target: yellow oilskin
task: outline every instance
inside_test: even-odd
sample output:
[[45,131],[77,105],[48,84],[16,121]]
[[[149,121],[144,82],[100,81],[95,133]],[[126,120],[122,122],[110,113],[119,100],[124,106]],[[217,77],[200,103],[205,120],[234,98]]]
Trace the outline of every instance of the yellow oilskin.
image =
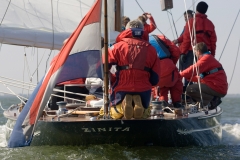
[[[110,113],[111,118],[116,119],[122,119],[123,115],[122,103],[121,103],[117,105],[116,105],[114,109],[114,106],[111,106]],[[103,106],[100,110],[99,115],[103,116],[104,114],[104,108]]]

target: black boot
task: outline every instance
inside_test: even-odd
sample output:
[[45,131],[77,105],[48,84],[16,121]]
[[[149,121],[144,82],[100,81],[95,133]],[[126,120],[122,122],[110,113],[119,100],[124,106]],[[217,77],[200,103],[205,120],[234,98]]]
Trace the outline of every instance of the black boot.
[[221,97],[214,96],[214,97],[210,103],[210,104],[209,108],[208,106],[209,110],[215,109],[218,105],[222,103],[221,98]]
[[184,109],[184,106],[179,102],[175,102],[174,104],[173,102],[174,108],[175,109]]

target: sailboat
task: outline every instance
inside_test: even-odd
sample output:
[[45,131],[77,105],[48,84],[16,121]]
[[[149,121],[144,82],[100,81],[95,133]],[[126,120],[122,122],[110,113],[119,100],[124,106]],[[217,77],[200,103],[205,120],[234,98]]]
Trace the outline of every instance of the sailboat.
[[[98,71],[96,63],[90,65],[95,65],[95,71],[90,74],[83,64],[74,63],[74,60],[85,58],[88,56],[95,56],[100,64],[102,63],[101,52],[101,32],[104,32],[105,50],[105,57],[107,56],[108,32],[114,31],[120,29],[120,23],[117,23],[117,17],[121,18],[121,11],[114,16],[117,27],[109,30],[105,26],[101,31],[102,0],[96,0],[91,6],[86,14],[82,19],[79,25],[71,35],[67,36],[62,39],[69,37],[66,43],[62,47],[55,62],[50,66],[48,71],[41,81],[37,85],[21,112],[19,110],[21,106],[13,106],[4,112],[4,116],[10,120],[15,122],[13,129],[11,129],[10,122],[8,127],[10,136],[8,142],[10,148],[27,146],[32,145],[77,145],[100,144],[108,144],[117,143],[121,145],[132,146],[154,145],[167,146],[207,145],[216,145],[220,143],[222,135],[220,120],[222,109],[219,107],[213,110],[205,111],[189,111],[180,116],[175,114],[170,108],[165,112],[158,115],[153,115],[145,119],[136,119],[126,120],[124,119],[114,120],[110,118],[108,110],[108,75]],[[100,111],[84,110],[77,110],[85,107],[78,106],[75,110],[66,112],[65,108],[62,110],[52,112],[45,109],[56,84],[67,80],[79,78],[88,77],[104,78],[104,117],[99,119],[96,114]],[[107,6],[122,6],[120,1],[103,0],[105,25],[108,26],[108,11]],[[56,49],[54,38],[53,39],[49,49]],[[107,65],[105,65],[104,73],[108,73]],[[66,105],[60,102],[58,107]],[[69,68],[69,66],[79,69],[77,70]],[[107,64],[107,57],[105,61]]]

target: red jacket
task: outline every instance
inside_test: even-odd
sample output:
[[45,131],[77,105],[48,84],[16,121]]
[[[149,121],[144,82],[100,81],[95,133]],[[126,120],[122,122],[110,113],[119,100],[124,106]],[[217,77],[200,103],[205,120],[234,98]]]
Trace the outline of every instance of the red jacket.
[[[195,22],[195,26],[197,43],[202,42],[203,42],[207,45],[209,50],[210,50],[212,55],[215,56],[216,44],[217,38],[214,25],[207,17],[207,15],[199,13],[196,13]],[[189,27],[191,32],[193,28],[193,26],[194,18],[193,18],[189,20],[189,26],[187,21],[183,35],[183,42],[181,43],[180,50],[182,54],[183,52],[185,55],[191,46],[191,40],[189,31]]]
[[[184,30],[183,31],[177,40],[178,42],[179,47],[180,47],[182,42],[183,42],[183,34],[186,29],[186,26],[184,26]],[[192,50],[192,47],[191,44],[188,50]]]
[[[180,73],[181,76],[186,78],[191,81],[196,82],[198,81],[197,73],[196,72],[196,68],[199,67],[199,74],[201,73],[208,72],[216,68],[218,68],[222,66],[212,55],[208,54],[204,54],[197,62],[197,63],[193,65],[181,72]],[[200,82],[207,85],[208,86],[215,91],[222,94],[227,94],[228,87],[227,78],[224,70],[220,70],[216,72],[208,75],[203,78],[200,79]],[[193,78],[191,80],[192,73],[193,74]]]
[[150,20],[150,24],[145,23],[144,26],[144,32],[148,34],[152,32],[156,29],[156,25],[154,20],[153,17],[150,17],[149,20]]
[[[162,35],[158,35],[158,37],[170,48],[168,48],[171,54],[171,58],[159,59],[160,63],[160,70],[158,74],[160,75],[160,80],[158,84],[158,86],[163,87],[170,87],[174,85],[178,79],[178,70],[176,66],[176,64],[179,58],[181,52],[180,51],[178,47],[173,43],[169,40],[167,39]],[[172,76],[174,73],[174,79]],[[169,80],[170,78],[170,82]]]
[[[131,29],[127,29],[119,34],[116,39],[116,43],[108,50],[109,54],[109,64],[116,65],[119,67],[127,66],[130,68],[121,70],[119,68],[116,73],[116,80],[113,86],[115,92],[121,91],[132,92],[140,92],[150,90],[152,86],[157,84],[159,80],[158,74],[159,70],[159,63],[156,51],[149,43],[149,42],[143,39],[137,38],[133,38]],[[152,70],[150,71],[144,70],[144,66]]]

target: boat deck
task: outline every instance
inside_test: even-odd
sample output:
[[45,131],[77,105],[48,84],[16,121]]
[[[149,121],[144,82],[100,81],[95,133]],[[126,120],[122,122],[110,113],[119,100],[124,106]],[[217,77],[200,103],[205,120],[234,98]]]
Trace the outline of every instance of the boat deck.
[[[68,122],[73,121],[71,122],[88,121],[92,121],[111,120],[116,121],[113,119],[107,119],[99,118],[98,115],[99,111],[77,111],[71,112],[73,111],[68,111],[69,113],[72,112],[71,114],[59,115],[61,116],[53,115],[49,115],[49,112],[53,113],[52,114],[56,113],[56,110],[51,110],[53,111],[48,111],[48,115],[47,116],[45,115],[40,118],[41,121],[48,121],[55,122],[53,121],[60,122]],[[221,114],[222,111],[220,107],[216,108],[218,109],[210,110],[206,115],[206,112],[202,111],[197,113],[191,114],[187,114],[183,116],[178,116],[174,113],[168,113],[164,112],[163,115],[164,116],[151,116],[145,120],[161,119],[164,120],[170,120],[187,118],[194,117],[199,117],[203,118],[207,117],[216,116],[216,114]],[[132,118],[132,120],[137,120],[133,118]]]

